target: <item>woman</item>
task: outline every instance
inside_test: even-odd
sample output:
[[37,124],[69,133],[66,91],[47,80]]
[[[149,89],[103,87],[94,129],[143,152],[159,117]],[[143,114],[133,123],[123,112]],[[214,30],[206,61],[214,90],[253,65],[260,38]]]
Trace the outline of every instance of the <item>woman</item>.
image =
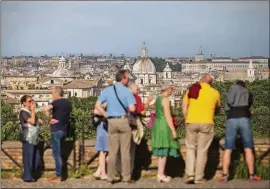
[[[107,179],[106,168],[106,157],[108,153],[108,128],[108,124],[106,120],[102,120],[104,121],[101,121],[97,128],[96,144],[95,148],[99,153],[99,166],[95,173],[92,175],[97,179],[105,180]],[[102,116],[102,114],[96,109],[94,109],[94,114]],[[103,106],[106,107],[106,103],[104,103]],[[102,119],[101,117],[100,119]]]
[[169,97],[173,91],[173,86],[168,82],[162,84],[161,95],[157,97],[155,105],[156,109],[155,120],[152,130],[152,154],[158,157],[158,173],[157,178],[158,182],[170,182],[171,178],[164,175],[164,173],[166,162],[168,156],[179,157],[179,143],[177,139],[177,136],[172,117],[171,112],[171,107]]
[[40,161],[40,153],[37,147],[39,132],[39,125],[43,124],[42,120],[37,118],[35,110],[35,103],[32,98],[31,96],[25,95],[21,98],[21,102],[23,106],[20,111],[19,115],[19,119],[22,127],[22,131],[21,136],[23,147],[23,166],[24,164],[23,180],[26,182],[34,182],[35,180],[33,177],[33,172],[36,171],[39,165]]

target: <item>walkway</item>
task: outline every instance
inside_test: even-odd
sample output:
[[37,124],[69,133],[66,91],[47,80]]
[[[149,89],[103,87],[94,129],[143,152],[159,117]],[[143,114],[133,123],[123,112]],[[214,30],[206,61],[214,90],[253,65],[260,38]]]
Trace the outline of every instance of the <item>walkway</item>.
[[198,185],[186,185],[181,178],[174,178],[171,183],[159,183],[155,180],[151,178],[146,178],[140,180],[134,184],[130,185],[127,185],[123,183],[117,183],[113,185],[108,184],[104,181],[98,181],[90,179],[68,179],[68,180],[58,184],[54,184],[50,183],[45,179],[41,179],[36,183],[25,183],[20,180],[2,180],[2,188],[269,188],[269,181],[254,182],[250,182],[246,180],[233,180],[228,183],[220,183],[216,180],[211,180],[204,184]]

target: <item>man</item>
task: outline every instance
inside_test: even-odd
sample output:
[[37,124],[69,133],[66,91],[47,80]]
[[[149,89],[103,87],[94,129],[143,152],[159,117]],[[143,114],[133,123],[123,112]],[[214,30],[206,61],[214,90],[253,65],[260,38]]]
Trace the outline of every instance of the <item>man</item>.
[[[207,155],[208,149],[213,139],[214,135],[214,114],[217,108],[220,107],[220,95],[218,91],[211,87],[212,82],[212,78],[210,74],[206,74],[201,78],[199,83],[200,87],[197,87],[198,84],[194,84],[187,92],[184,97],[182,105],[183,113],[186,125],[186,145],[187,149],[186,158],[186,183],[193,183],[193,182],[197,184],[205,182],[204,178],[204,171],[207,160]],[[189,95],[190,92],[193,95]]]
[[231,155],[232,150],[235,149],[235,143],[237,134],[240,134],[242,140],[245,153],[245,157],[247,164],[249,172],[249,177],[251,181],[255,180],[258,181],[262,179],[254,174],[254,156],[252,150],[254,146],[251,124],[250,119],[251,116],[250,109],[253,100],[252,95],[248,90],[245,85],[244,81],[238,80],[235,85],[231,86],[227,93],[227,101],[226,105],[227,111],[227,117],[225,137],[225,149],[223,157],[223,176],[219,180],[223,182],[228,182],[228,172],[230,163]]
[[[149,96],[145,104],[142,103],[142,99],[141,98],[138,94],[139,94],[139,89],[136,83],[131,83],[130,82],[129,87],[133,94],[136,102],[136,113],[138,117],[137,120],[137,129],[133,131],[132,130],[133,140],[131,140],[131,150],[130,148],[131,156],[131,175],[132,175],[134,167],[135,155],[137,145],[139,145],[143,137],[144,132],[143,130],[143,126],[140,120],[140,117],[145,115],[150,103],[153,99],[153,97],[151,96]],[[121,155],[119,152],[117,159],[117,164],[116,162],[117,170],[120,174],[121,170]]]
[[[53,178],[48,181],[55,182],[61,182],[62,180],[62,166],[61,147],[61,143],[66,135],[68,131],[68,128],[71,110],[71,105],[68,100],[63,98],[64,91],[63,91],[62,87],[58,86],[57,86],[52,89],[52,94],[53,102],[48,106],[44,108],[45,113],[48,118],[50,119],[51,129],[51,145],[56,166],[56,177]],[[50,114],[50,110],[52,110],[52,115]]]
[[[127,116],[126,109],[131,112],[135,112],[136,108],[135,107],[136,102],[134,97],[130,89],[126,87],[129,81],[128,74],[128,70],[119,70],[116,75],[116,83],[114,86],[110,86],[104,89],[104,90],[99,97],[97,102],[95,106],[102,114],[102,115],[108,119],[108,127],[109,149],[108,168],[107,179],[109,183],[113,183],[113,179],[116,163],[116,159],[119,148],[121,154],[122,174],[124,181],[128,184],[132,183],[131,179],[130,170],[130,158],[131,136],[132,131],[128,121]],[[101,105],[101,104],[107,101],[107,114]],[[122,103],[125,106],[125,110],[121,104]],[[118,94],[119,100],[116,98]],[[119,101],[121,99],[121,103]]]

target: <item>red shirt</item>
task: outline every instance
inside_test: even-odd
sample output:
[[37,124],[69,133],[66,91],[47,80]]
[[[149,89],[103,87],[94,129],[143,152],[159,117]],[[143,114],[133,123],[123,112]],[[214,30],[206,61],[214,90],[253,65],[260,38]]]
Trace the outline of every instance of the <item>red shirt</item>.
[[142,102],[141,97],[137,95],[134,95],[136,102],[136,112],[138,113],[142,113],[140,112],[144,111],[144,106]]

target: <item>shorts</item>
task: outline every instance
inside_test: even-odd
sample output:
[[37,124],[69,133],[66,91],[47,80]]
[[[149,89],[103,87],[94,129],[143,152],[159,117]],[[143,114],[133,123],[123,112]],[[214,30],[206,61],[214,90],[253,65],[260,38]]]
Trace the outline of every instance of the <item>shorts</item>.
[[244,149],[245,148],[253,148],[254,146],[253,136],[252,132],[251,123],[250,119],[245,117],[241,117],[243,118],[231,118],[227,120],[226,124],[225,143],[225,149],[231,149],[231,150],[236,148],[235,145],[237,134],[239,134],[242,140]]

